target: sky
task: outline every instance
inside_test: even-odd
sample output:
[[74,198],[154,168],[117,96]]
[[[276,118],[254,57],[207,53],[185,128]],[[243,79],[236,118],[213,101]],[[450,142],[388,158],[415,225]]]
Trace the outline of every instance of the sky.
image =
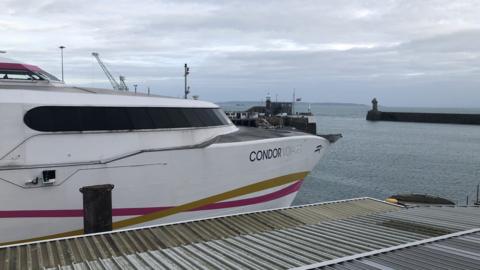
[[137,83],[139,91],[145,92],[149,86],[153,93],[181,97],[184,89],[183,63],[190,65],[189,83],[192,93],[204,100],[219,101],[260,101],[269,93],[281,100],[291,100],[294,88],[297,96],[308,102],[342,102],[368,104],[374,96],[385,106],[463,107],[480,107],[480,1],[424,0],[365,0],[217,1],[169,1],[119,0],[113,1],[91,0],[0,0],[0,49],[8,52],[2,56],[37,65],[60,77],[60,45],[64,45],[65,79],[68,84],[95,87],[111,87],[90,52],[98,52],[114,76],[124,75],[130,88]]

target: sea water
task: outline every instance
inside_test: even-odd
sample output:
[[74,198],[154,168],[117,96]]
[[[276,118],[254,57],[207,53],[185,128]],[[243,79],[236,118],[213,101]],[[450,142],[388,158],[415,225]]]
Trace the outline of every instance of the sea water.
[[[312,112],[317,116],[317,133],[342,133],[344,137],[332,145],[324,157],[305,180],[294,204],[301,204],[366,196],[384,199],[394,194],[409,193],[428,194],[448,198],[459,204],[465,204],[468,195],[471,203],[476,194],[476,185],[480,183],[480,126],[468,125],[413,123],[389,122],[374,122],[366,121],[365,116],[370,107],[354,105],[311,105]],[[470,109],[410,108],[379,108],[385,111],[445,112],[464,113],[480,113],[480,110]]]
[[[480,126],[465,125],[388,122],[371,122],[364,120],[369,107],[360,105],[336,105],[312,104],[311,109],[317,119],[317,132],[321,134],[342,133],[343,137],[329,148],[324,156],[306,179],[293,204],[302,204],[367,196],[381,199],[385,199],[394,194],[411,193],[427,194],[448,198],[459,204],[465,204],[468,195],[471,204],[476,192],[476,185],[480,183]],[[480,109],[405,108],[381,108],[380,110],[391,111],[440,112],[463,113],[480,113]],[[253,104],[236,103],[224,105],[225,110],[244,110]],[[296,104],[296,111],[307,111],[307,104]]]

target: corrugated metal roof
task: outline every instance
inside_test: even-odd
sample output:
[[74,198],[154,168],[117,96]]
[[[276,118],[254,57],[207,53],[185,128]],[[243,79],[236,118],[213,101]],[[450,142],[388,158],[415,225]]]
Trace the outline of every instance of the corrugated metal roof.
[[78,237],[59,240],[39,242],[34,244],[24,245],[18,245],[0,249],[0,269],[31,269],[40,269],[44,267],[50,267],[113,257],[128,254],[175,247],[200,242],[231,237],[300,226],[308,224],[315,224],[327,220],[349,218],[347,217],[397,210],[401,208],[369,199],[361,198],[352,200],[315,204],[304,206],[223,217],[159,226],[148,227],[143,229],[121,231],[91,236]]
[[435,224],[436,227],[454,231],[467,230],[473,228],[480,227],[480,208],[476,207],[469,207],[447,206],[439,207],[432,206],[426,207],[411,208],[407,211],[401,211],[390,214],[386,214],[381,216],[394,218],[395,220],[426,225]]
[[471,207],[467,208],[450,207],[406,209],[368,198],[355,199],[258,212],[159,226],[48,241],[0,248],[0,265],[7,269],[40,269],[44,268],[61,269],[247,269],[286,269],[304,266],[362,253],[396,246],[476,227],[480,224],[480,209]]
[[356,269],[371,269],[392,270],[415,269],[430,269],[443,270],[460,269],[464,270],[471,269],[480,269],[480,229],[474,229],[429,239],[408,244],[362,254],[298,268],[294,270],[325,269],[337,269],[341,270]]

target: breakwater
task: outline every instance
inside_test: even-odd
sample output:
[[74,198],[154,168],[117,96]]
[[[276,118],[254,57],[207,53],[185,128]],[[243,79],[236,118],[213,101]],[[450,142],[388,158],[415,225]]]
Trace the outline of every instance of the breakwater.
[[476,125],[480,125],[480,114],[464,114],[442,113],[424,113],[402,112],[386,112],[370,110],[367,114],[366,119],[370,121],[386,121],[409,122],[434,123],[459,124]]
[[371,121],[387,121],[408,122],[431,123],[457,124],[476,125],[480,125],[480,114],[472,114],[450,113],[427,113],[405,112],[383,112],[378,110],[378,102],[375,97],[372,101],[372,109],[367,113],[366,120]]

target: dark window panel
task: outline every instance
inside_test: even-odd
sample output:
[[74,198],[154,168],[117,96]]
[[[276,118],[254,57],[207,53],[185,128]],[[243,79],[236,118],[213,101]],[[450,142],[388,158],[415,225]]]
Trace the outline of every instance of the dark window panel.
[[213,111],[217,109],[213,109],[207,110],[201,109],[199,110],[198,111],[199,117],[201,117],[204,122],[208,123],[207,126],[215,126],[222,125],[222,123],[221,121],[215,113],[215,112]]
[[173,124],[172,124],[171,120],[168,116],[166,111],[165,108],[161,108],[151,107],[147,109],[148,113],[150,117],[153,121],[155,128],[171,128]]
[[207,123],[205,123],[199,118],[198,114],[198,110],[189,108],[183,108],[185,109],[181,109],[181,110],[187,119],[188,123],[189,121],[189,126],[198,127],[202,127],[207,125]]
[[24,123],[30,128],[38,131],[42,131],[46,132],[55,131],[55,127],[53,118],[53,114],[51,108],[53,107],[38,107],[30,110],[24,115]]
[[[106,116],[106,112],[107,108],[105,107],[80,107],[81,115],[81,122],[83,130],[84,131],[91,131],[106,130],[107,120]],[[62,130],[57,130],[57,131],[61,131]],[[69,107],[67,108],[71,108],[73,107]],[[58,127],[58,129],[62,128]]]
[[171,120],[172,128],[177,128],[192,127],[187,118],[183,112],[183,108],[165,108],[168,118]]
[[214,109],[214,111],[217,116],[220,120],[223,125],[228,125],[229,123],[228,119],[226,115],[222,109]]
[[54,107],[50,110],[52,113],[54,121],[54,127],[62,127],[63,131],[79,131],[83,130],[80,118],[80,108],[70,107]]
[[130,130],[134,129],[129,117],[127,113],[127,108],[117,107],[108,107],[106,110],[106,116],[107,122],[106,129],[109,130]]
[[128,108],[126,109],[128,113],[130,120],[133,125],[133,129],[154,129],[155,125],[153,121],[148,112],[148,108],[140,107],[131,107],[133,108]]
[[211,126],[212,124],[212,119],[208,119],[210,118],[203,112],[207,110],[205,110],[196,108],[191,111],[194,113],[201,123],[202,126]]
[[44,106],[32,109],[25,114],[24,121],[27,126],[35,130],[48,132],[67,131],[92,131],[125,130],[154,129],[217,126],[230,124],[225,115],[221,109],[203,108],[174,108],[152,107],[112,107],[62,106]]

